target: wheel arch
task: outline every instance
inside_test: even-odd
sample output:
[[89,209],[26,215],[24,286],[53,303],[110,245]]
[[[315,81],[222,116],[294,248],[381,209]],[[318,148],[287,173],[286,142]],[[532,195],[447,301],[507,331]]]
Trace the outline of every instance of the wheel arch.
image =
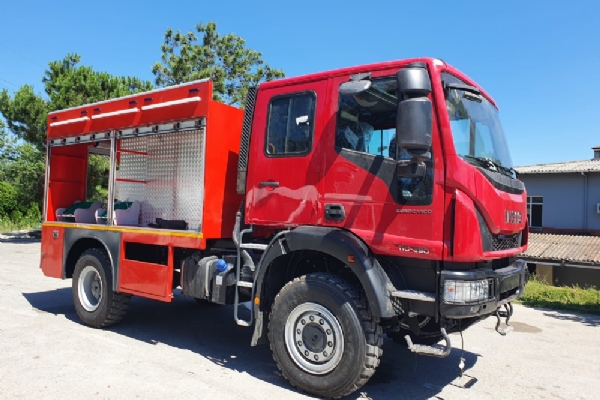
[[116,291],[118,284],[118,263],[120,250],[119,245],[120,237],[101,235],[95,234],[94,231],[80,232],[83,230],[68,230],[65,235],[65,255],[63,269],[63,279],[72,278],[75,266],[81,255],[87,250],[93,248],[101,249],[107,256],[110,263],[112,278],[112,289]]
[[[256,321],[252,345],[265,343],[268,313],[276,295],[285,284],[300,275],[293,273],[304,257],[324,257],[326,261],[331,263],[336,274],[352,272],[345,276],[350,280],[355,279],[365,292],[373,316],[379,318],[391,318],[396,316],[390,297],[390,292],[394,290],[391,281],[366,244],[351,232],[342,229],[329,227],[303,226],[277,235],[264,253],[258,266],[255,281],[255,289],[254,310]],[[333,272],[322,268],[309,272]]]

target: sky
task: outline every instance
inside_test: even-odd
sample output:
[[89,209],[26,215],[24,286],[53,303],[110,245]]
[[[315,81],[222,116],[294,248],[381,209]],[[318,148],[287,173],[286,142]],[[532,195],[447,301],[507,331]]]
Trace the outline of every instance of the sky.
[[37,92],[43,92],[42,78],[48,61],[62,59],[68,52],[82,55],[82,65],[92,65],[95,70],[153,80],[151,67],[161,56],[161,46],[166,28],[188,32],[199,22],[216,21],[221,34],[234,33],[244,38],[248,46],[262,52],[267,63],[291,76],[375,62],[417,57],[437,57],[460,69],[488,91],[498,104],[514,166],[587,159],[593,156],[591,147],[600,145],[600,76],[600,1],[460,1],[347,1],[305,0],[301,2],[281,1],[227,1],[177,0],[168,2],[152,0],[52,1],[0,0],[0,88],[15,90],[23,84],[32,84]]

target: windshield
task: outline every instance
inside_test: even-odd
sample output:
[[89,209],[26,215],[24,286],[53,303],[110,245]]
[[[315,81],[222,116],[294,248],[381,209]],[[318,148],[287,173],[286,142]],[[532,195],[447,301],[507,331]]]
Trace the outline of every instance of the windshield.
[[[455,146],[457,153],[467,161],[480,167],[514,177],[514,172],[512,162],[500,120],[497,108],[483,96],[455,88],[449,88],[446,92],[446,105]],[[442,79],[444,84],[452,83],[465,85],[466,83],[452,75],[443,72]]]

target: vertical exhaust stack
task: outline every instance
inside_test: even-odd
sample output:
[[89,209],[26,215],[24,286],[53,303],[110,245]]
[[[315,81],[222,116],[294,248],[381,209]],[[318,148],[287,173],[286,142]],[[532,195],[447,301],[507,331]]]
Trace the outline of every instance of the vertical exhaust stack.
[[595,160],[600,159],[600,146],[594,146],[596,147],[592,147],[592,149],[594,153],[593,159]]

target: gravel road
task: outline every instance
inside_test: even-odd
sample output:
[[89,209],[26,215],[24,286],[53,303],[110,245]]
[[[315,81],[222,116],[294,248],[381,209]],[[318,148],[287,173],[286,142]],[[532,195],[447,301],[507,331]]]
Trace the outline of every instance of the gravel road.
[[[177,295],[171,304],[133,297],[129,313],[122,323],[107,330],[97,330],[81,325],[74,310],[69,280],[63,281],[44,277],[39,267],[39,242],[34,240],[0,241],[0,398],[155,399],[300,399],[313,398],[293,389],[279,373],[267,346],[250,347],[251,329],[235,326],[231,307],[202,306],[187,298]],[[460,335],[451,335],[454,348],[449,358],[439,359],[412,355],[402,346],[386,339],[383,358],[378,371],[366,386],[348,398],[397,399],[505,399],[516,398],[555,399],[600,398],[600,317],[516,306],[513,319],[515,331],[504,338],[494,332],[494,319],[487,319],[464,332],[466,366],[467,370],[462,378],[457,375],[460,356]]]

